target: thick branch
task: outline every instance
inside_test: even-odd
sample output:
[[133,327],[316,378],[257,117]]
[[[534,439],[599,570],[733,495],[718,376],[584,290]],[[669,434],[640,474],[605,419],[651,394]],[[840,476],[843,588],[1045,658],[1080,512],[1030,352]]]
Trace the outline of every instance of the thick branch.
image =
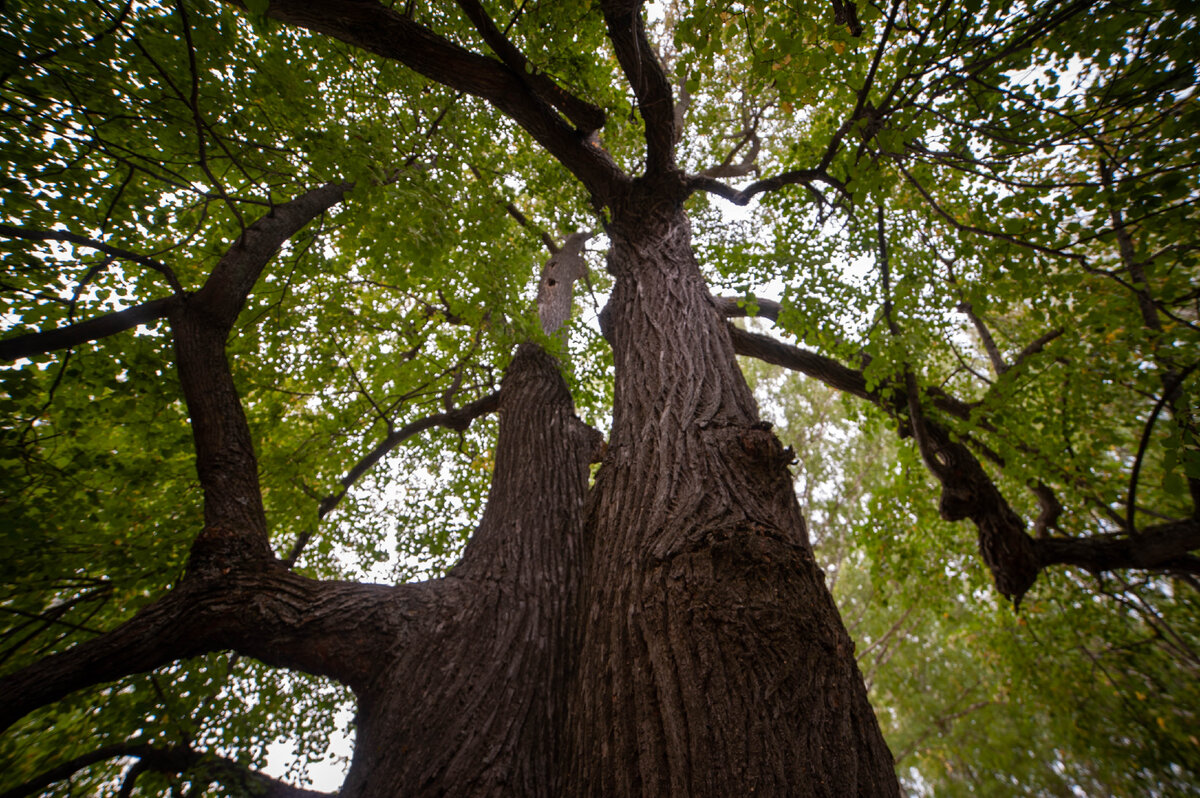
[[484,99],[518,123],[567,168],[597,197],[609,199],[627,179],[608,155],[566,121],[544,99],[528,89],[522,78],[500,61],[475,54],[439,36],[387,6],[370,0],[271,0],[269,14],[283,22],[328,35],[372,53],[398,62],[436,82]]
[[[737,353],[797,371],[819,380],[836,389],[865,399],[886,409],[878,392],[868,390],[863,372],[845,366],[833,359],[763,335],[736,328],[731,325],[729,329]],[[930,387],[923,391],[936,408],[964,421],[971,421],[972,406],[936,387]],[[712,297],[718,309],[727,318],[750,316],[743,300],[727,297]],[[756,317],[778,321],[781,305],[772,300],[752,298],[758,310]],[[906,406],[902,386],[891,385],[897,396],[893,406],[901,410]],[[984,429],[989,429],[985,422],[977,421]]]
[[1200,550],[1200,521],[1189,519],[1148,527],[1135,536],[1094,536],[1083,538],[1051,537],[1035,541],[1036,552],[1043,567],[1056,564],[1073,565],[1095,572],[1123,569],[1175,570],[1200,574],[1200,557],[1191,553]]
[[290,202],[274,207],[268,214],[247,227],[214,268],[203,287],[171,315],[177,367],[192,426],[198,476],[204,491],[205,527],[194,543],[189,562],[189,573],[200,571],[222,572],[245,563],[256,562],[262,565],[272,560],[252,438],[225,353],[226,338],[263,269],[285,241],[341,200],[352,185],[331,183],[312,190]]
[[459,5],[488,45],[514,74],[519,75],[530,91],[562,112],[578,129],[585,137],[604,127],[605,122],[604,110],[566,92],[544,73],[536,72],[525,56],[497,27],[477,0],[458,0]]
[[31,333],[0,341],[0,360],[9,361],[69,348],[116,334],[165,317],[180,305],[181,296],[171,296],[150,301],[127,309],[56,329]]
[[214,779],[225,784],[231,794],[251,794],[265,798],[333,798],[331,794],[297,788],[254,771],[232,760],[196,751],[187,746],[159,746],[133,741],[103,747],[74,758],[26,782],[0,794],[0,798],[20,798],[37,793],[54,783],[67,779],[88,766],[111,759],[130,757],[137,759],[137,773],[148,771],[175,774],[199,768]]
[[773,339],[767,336],[746,331],[730,325],[729,329],[736,354],[752,357],[792,370],[797,371],[819,380],[831,387],[877,404],[881,401],[877,393],[868,390],[866,380],[860,371],[846,367],[832,359]]
[[273,207],[269,213],[248,226],[217,264],[204,285],[189,301],[189,308],[209,316],[212,324],[222,326],[227,330],[231,327],[263,269],[283,244],[313,220],[340,202],[353,185],[349,183],[329,183],[309,191],[292,201]]
[[646,34],[641,0],[607,0],[602,5],[610,39],[619,62],[637,99],[639,110],[644,121],[647,150],[647,175],[664,174],[675,169],[676,115],[671,85],[659,59]]
[[179,586],[112,631],[42,659],[0,680],[0,731],[25,715],[80,689],[156,669],[175,661],[213,651],[230,649],[274,665],[327,676],[355,687],[368,679],[387,646],[395,642],[397,630],[407,615],[417,615],[433,597],[427,586],[407,585],[396,587],[311,580],[277,567],[262,571],[237,571],[209,580],[185,580]]

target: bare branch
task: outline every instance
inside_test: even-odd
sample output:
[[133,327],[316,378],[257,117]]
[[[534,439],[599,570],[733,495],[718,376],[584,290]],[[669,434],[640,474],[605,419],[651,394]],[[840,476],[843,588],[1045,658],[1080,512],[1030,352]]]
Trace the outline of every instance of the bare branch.
[[1034,523],[1034,533],[1036,538],[1041,539],[1049,537],[1049,530],[1056,528],[1064,509],[1053,490],[1040,481],[1030,487],[1037,498],[1040,510],[1037,518]]
[[430,415],[410,423],[392,432],[378,444],[353,467],[340,482],[343,489],[326,497],[321,501],[318,513],[319,518],[323,518],[336,507],[350,487],[385,456],[397,446],[420,432],[439,426],[461,431],[466,430],[474,420],[499,408],[499,392],[494,392],[474,402],[451,411]]
[[1175,402],[1185,379],[1196,369],[1198,365],[1193,365],[1179,374],[1163,380],[1165,384],[1163,394],[1156,402],[1145,423],[1130,476],[1130,482],[1126,504],[1126,529],[1131,530],[1137,529],[1134,525],[1136,508],[1136,494],[1141,466],[1149,443],[1151,432],[1162,410]]
[[777,190],[788,185],[802,185],[818,196],[821,196],[813,184],[822,183],[833,188],[843,195],[847,193],[845,184],[827,174],[823,168],[795,170],[773,177],[754,182],[745,189],[739,191],[718,180],[702,175],[693,175],[688,177],[688,187],[690,191],[701,190],[718,195],[740,206],[745,206],[758,194]]
[[0,224],[0,235],[17,239],[64,242],[91,249],[142,265],[162,274],[173,291],[178,294],[183,293],[183,289],[172,269],[168,266],[152,258],[90,238],[65,231],[54,231]]
[[340,202],[354,185],[350,183],[328,183],[309,191],[292,201],[273,207],[270,212],[247,227],[213,269],[205,284],[187,304],[211,316],[212,323],[228,328],[232,325],[264,267],[284,243],[314,219]]
[[[719,165],[702,170],[697,176],[717,179],[742,177],[757,170],[757,158],[761,148],[761,141],[757,133],[758,118],[751,120],[746,120],[747,124],[737,143],[728,153]],[[748,143],[749,148],[737,164],[732,161]]]
[[847,367],[830,358],[773,339],[767,336],[746,331],[731,325],[728,327],[736,354],[752,357],[803,373],[839,390],[877,404],[881,401],[877,393],[868,390],[866,381],[861,372]]
[[[406,440],[424,431],[439,426],[461,431],[466,430],[475,419],[499,409],[500,392],[494,392],[482,398],[460,408],[424,417],[390,433],[354,466],[340,481],[341,489],[324,497],[318,505],[318,521],[322,520],[336,508],[351,487],[386,455]],[[314,533],[310,529],[299,536],[283,563],[288,568],[293,567]]]

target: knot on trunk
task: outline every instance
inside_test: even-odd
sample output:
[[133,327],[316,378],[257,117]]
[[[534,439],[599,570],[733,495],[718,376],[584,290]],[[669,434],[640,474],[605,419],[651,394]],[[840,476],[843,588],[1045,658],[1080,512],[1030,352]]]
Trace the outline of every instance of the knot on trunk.
[[544,404],[548,406],[572,406],[572,399],[568,389],[560,374],[557,361],[541,347],[532,343],[525,343],[520,345],[512,362],[507,369],[501,390],[501,411],[522,405],[532,407]]
[[216,525],[209,525],[204,528],[193,542],[184,573],[189,578],[209,579],[227,575],[235,570],[264,570],[276,561],[268,542],[259,533]]

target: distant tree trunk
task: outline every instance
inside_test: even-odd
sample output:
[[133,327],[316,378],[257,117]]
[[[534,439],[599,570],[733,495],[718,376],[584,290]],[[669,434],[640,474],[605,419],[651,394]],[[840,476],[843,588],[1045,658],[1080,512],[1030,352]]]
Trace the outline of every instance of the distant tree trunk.
[[589,504],[590,559],[582,607],[579,664],[571,710],[570,796],[886,796],[899,794],[892,760],[868,702],[853,647],[813,556],[787,467],[790,455],[759,419],[754,401],[736,363],[725,324],[711,301],[691,251],[689,222],[668,191],[634,193],[613,215],[609,267],[617,280],[604,321],[615,355],[616,389],[612,437]]

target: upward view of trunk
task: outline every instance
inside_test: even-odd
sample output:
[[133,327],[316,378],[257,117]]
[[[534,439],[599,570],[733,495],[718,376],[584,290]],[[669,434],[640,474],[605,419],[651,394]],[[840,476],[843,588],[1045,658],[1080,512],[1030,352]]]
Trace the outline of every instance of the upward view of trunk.
[[[271,0],[270,16],[408,66],[448,88],[483,99],[510,117],[581,182],[605,220],[614,288],[601,322],[614,354],[615,399],[609,444],[574,416],[571,396],[554,359],[532,343],[520,346],[498,393],[413,424],[462,426],[499,407],[500,430],[486,511],[459,564],[440,580],[390,586],[321,581],[293,570],[301,543],[284,559],[272,548],[255,447],[224,347],[270,259],[300,230],[340,202],[353,185],[331,182],[270,209],[241,231],[199,290],[150,308],[170,320],[204,495],[204,521],[179,584],[118,627],[21,669],[0,681],[0,730],[77,690],[209,652],[233,650],[271,665],[323,676],[351,687],[358,698],[355,753],[339,798],[653,797],[810,796],[885,798],[899,794],[893,763],[869,704],[850,640],[815,560],[788,471],[791,456],[762,421],[735,359],[731,335],[696,265],[683,201],[694,187],[676,162],[677,126],[671,83],[646,34],[640,3],[602,0],[603,24],[646,127],[645,174],[625,174],[593,135],[606,124],[603,110],[569,94],[530,64],[474,0],[458,3],[499,61],[438,36],[401,10],[377,2]],[[570,316],[571,282],[584,274],[578,232],[544,274],[543,323],[549,332]],[[154,767],[192,779],[201,754],[185,739]],[[344,490],[403,436],[389,426],[388,437],[342,479]],[[248,784],[265,795],[302,796],[303,791],[253,773]],[[49,339],[35,336],[6,350],[11,353]],[[323,514],[345,493],[322,500]],[[602,466],[589,485],[591,462]]]
[[588,463],[600,442],[599,435],[574,417],[570,395],[552,359],[540,349],[526,345],[519,352],[506,377],[501,394],[501,429],[487,510],[460,563],[445,578],[414,587],[429,589],[406,604],[403,631],[387,651],[373,653],[381,663],[371,681],[359,691],[358,741],[343,795],[385,798],[400,796],[559,796],[567,680],[573,666],[569,624],[582,578],[582,509],[587,487]]
[[754,401],[735,362],[732,346],[691,254],[689,222],[675,203],[636,196],[612,225],[609,267],[616,281],[605,324],[615,355],[617,381],[612,438],[589,502],[590,560],[580,622],[581,645],[572,708],[569,796],[658,796],[883,796],[899,794],[891,757],[872,712],[853,656],[854,649],[816,564],[787,469],[790,456],[758,417]]
[[523,347],[504,382],[496,468],[485,515],[460,564],[444,579],[417,587],[403,606],[412,617],[385,624],[403,630],[359,693],[358,744],[343,796],[666,796],[723,798],[743,792],[768,796],[897,796],[891,757],[872,713],[845,629],[813,556],[788,469],[790,456],[763,422],[737,366],[728,333],[692,257],[688,219],[676,205],[646,199],[612,224],[610,268],[617,280],[605,321],[617,360],[613,434],[590,495],[586,471],[599,439],[572,414],[570,397],[550,357],[532,347]]
[[574,418],[569,395],[552,359],[535,347],[523,347],[504,381],[496,465],[486,513],[460,564],[445,578],[405,591],[404,618],[389,618],[381,625],[401,630],[387,651],[373,652],[376,670],[359,688],[358,743],[343,796],[730,796],[742,792],[770,796],[897,796],[893,764],[871,711],[848,637],[812,553],[788,471],[789,457],[759,415],[733,356],[732,343],[691,254],[689,221],[670,203],[631,210],[631,222],[613,221],[610,266],[616,280],[605,329],[615,348],[617,380],[613,432],[595,483],[587,488],[588,460],[598,452],[598,436]]

